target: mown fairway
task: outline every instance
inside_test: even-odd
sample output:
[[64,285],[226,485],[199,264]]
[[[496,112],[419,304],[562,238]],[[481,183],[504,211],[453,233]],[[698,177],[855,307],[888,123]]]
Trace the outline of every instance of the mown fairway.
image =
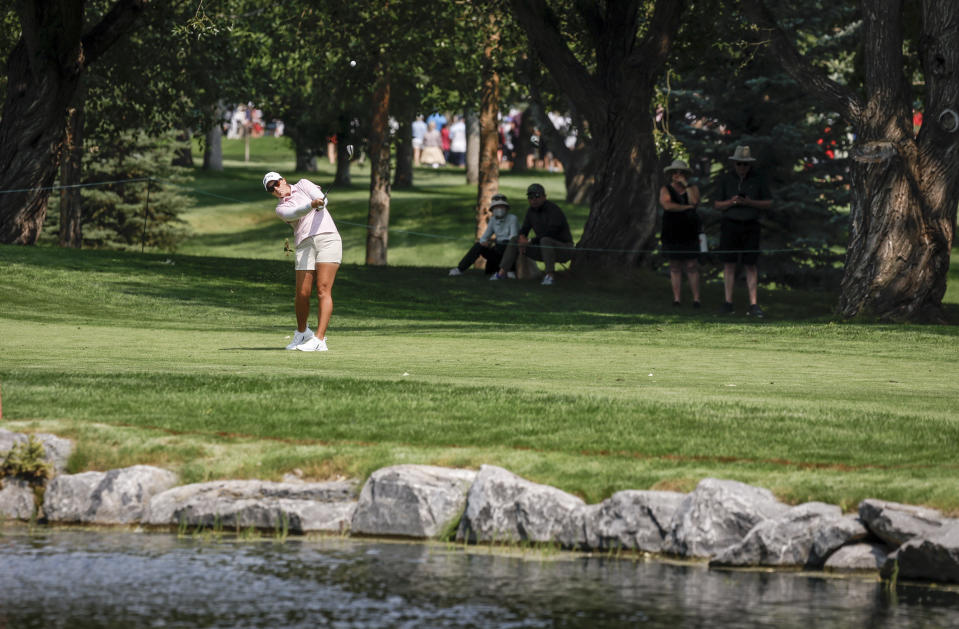
[[[70,251],[47,247],[0,247],[0,385],[4,428],[55,432],[78,439],[73,471],[149,462],[177,469],[186,481],[223,477],[276,478],[297,467],[313,478],[366,474],[378,467],[405,461],[463,467],[492,463],[596,501],[627,487],[691,489],[704,476],[732,478],[768,487],[789,502],[818,499],[850,507],[869,496],[959,510],[959,329],[948,326],[896,326],[833,319],[834,294],[762,290],[766,321],[715,315],[721,284],[707,284],[703,312],[671,308],[666,275],[646,273],[589,283],[566,274],[550,289],[531,282],[489,282],[477,271],[455,279],[445,275],[470,243],[473,192],[460,175],[417,170],[419,189],[397,195],[392,224],[412,233],[391,235],[390,268],[362,266],[363,231],[345,223],[365,223],[365,171],[355,173],[354,186],[330,194],[349,250],[334,290],[336,305],[327,354],[284,351],[292,327],[292,263],[281,250],[289,230],[276,219],[258,181],[269,164],[233,165],[223,174],[196,180],[201,205],[186,215],[198,233],[178,254]],[[958,273],[952,272],[948,312],[959,321]],[[519,201],[529,177],[504,179],[506,193]],[[536,176],[561,200],[561,179]],[[581,230],[585,209],[569,208],[574,231]]]

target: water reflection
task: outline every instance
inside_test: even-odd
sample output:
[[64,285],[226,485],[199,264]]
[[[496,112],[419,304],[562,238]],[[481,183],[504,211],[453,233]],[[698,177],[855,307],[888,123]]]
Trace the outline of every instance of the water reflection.
[[245,541],[124,532],[4,529],[0,542],[0,627],[398,627],[591,627],[614,626],[673,627],[959,627],[959,591],[904,585],[891,597],[875,579],[814,576],[780,572],[740,572],[708,570],[705,566],[528,552],[515,556],[496,555],[484,550],[441,545],[371,542],[343,539]]

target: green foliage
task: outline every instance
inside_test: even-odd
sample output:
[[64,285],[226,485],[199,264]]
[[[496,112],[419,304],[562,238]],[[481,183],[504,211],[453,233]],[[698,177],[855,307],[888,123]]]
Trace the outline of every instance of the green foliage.
[[30,435],[27,441],[15,443],[9,451],[0,466],[0,476],[11,476],[20,478],[36,484],[42,484],[52,476],[52,466],[45,459],[45,450],[43,444]]
[[[83,161],[84,183],[89,185],[82,189],[82,226],[84,247],[137,250],[142,246],[171,252],[189,233],[186,223],[178,215],[193,206],[194,202],[179,186],[189,182],[189,169],[171,166],[174,153],[181,144],[170,133],[160,138],[150,138],[142,132],[129,131],[101,144],[88,139]],[[44,230],[52,238],[58,227],[58,214],[54,211]],[[104,185],[100,182],[117,182]]]

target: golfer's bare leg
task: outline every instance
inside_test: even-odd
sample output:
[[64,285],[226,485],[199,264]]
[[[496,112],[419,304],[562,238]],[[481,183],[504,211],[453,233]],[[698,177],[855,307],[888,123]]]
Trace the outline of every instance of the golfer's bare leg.
[[309,312],[311,295],[315,272],[311,270],[296,270],[295,305],[295,311],[297,322],[297,331],[302,332],[306,331]]
[[745,268],[746,281],[750,305],[757,305],[758,272],[758,267],[755,265],[746,265]]
[[724,277],[725,297],[725,301],[731,303],[733,300],[733,293],[735,281],[736,267],[736,263],[724,263]]
[[316,283],[318,298],[318,322],[316,332],[316,336],[320,339],[324,339],[333,309],[332,288],[339,265],[336,263],[316,263]]

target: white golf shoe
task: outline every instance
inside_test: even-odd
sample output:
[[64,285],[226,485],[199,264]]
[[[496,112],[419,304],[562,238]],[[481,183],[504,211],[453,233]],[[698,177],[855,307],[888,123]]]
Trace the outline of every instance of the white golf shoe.
[[295,349],[301,351],[328,351],[325,339],[320,339],[313,335],[311,338],[302,344],[297,346]]
[[308,341],[309,339],[315,337],[313,332],[308,326],[304,332],[295,331],[292,341],[286,346],[286,350],[295,350],[300,345]]

